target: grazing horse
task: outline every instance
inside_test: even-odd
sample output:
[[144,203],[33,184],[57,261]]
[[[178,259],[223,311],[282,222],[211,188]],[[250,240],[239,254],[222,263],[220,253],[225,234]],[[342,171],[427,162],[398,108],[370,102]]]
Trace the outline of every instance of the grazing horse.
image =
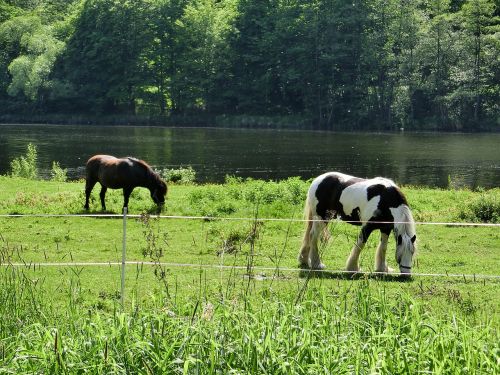
[[329,220],[338,217],[355,225],[361,225],[361,231],[346,263],[346,270],[354,272],[359,271],[358,261],[360,253],[372,231],[381,230],[381,240],[376,252],[375,267],[375,272],[388,272],[392,271],[386,263],[386,251],[389,234],[393,229],[396,242],[396,260],[402,274],[411,274],[412,260],[415,249],[416,232],[413,217],[405,197],[393,181],[380,177],[365,179],[355,177],[336,172],[329,172],[315,178],[309,188],[305,206],[305,216],[308,221],[306,230],[298,259],[301,265],[314,269],[321,269],[325,267],[319,257],[317,242],[321,233],[326,227]]
[[85,191],[86,199],[84,209],[89,210],[89,199],[92,189],[98,181],[101,185],[100,198],[103,211],[106,210],[105,201],[105,195],[108,188],[115,189],[123,189],[124,201],[123,207],[128,207],[128,203],[130,195],[135,187],[144,187],[149,189],[153,201],[161,208],[165,201],[165,196],[167,192],[167,186],[165,182],[161,180],[160,176],[145,162],[132,157],[121,158],[117,158],[107,155],[94,155],[86,162],[86,182]]

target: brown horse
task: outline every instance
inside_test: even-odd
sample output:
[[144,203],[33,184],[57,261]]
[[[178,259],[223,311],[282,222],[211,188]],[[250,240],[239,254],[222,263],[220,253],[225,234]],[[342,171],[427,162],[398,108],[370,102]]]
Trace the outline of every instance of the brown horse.
[[89,199],[92,189],[98,181],[102,186],[100,194],[102,209],[106,211],[105,200],[105,195],[108,188],[115,189],[123,189],[124,201],[124,207],[128,207],[128,203],[130,195],[135,187],[144,187],[148,189],[154,202],[161,208],[164,204],[167,191],[167,186],[165,182],[161,180],[160,176],[145,162],[132,157],[121,158],[117,158],[107,155],[95,155],[88,160],[86,166],[86,185],[85,189],[86,199],[84,209],[89,210]]

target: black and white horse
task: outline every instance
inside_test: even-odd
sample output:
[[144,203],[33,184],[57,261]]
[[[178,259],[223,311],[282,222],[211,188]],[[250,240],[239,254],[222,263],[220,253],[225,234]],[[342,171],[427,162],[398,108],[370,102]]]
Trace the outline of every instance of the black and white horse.
[[305,216],[308,221],[306,231],[298,259],[301,265],[314,269],[321,269],[325,267],[319,256],[317,242],[321,233],[326,227],[329,220],[338,217],[355,225],[362,225],[361,231],[346,263],[346,270],[354,272],[359,271],[359,256],[371,232],[375,230],[381,230],[381,240],[376,252],[375,265],[375,272],[388,272],[392,271],[388,266],[386,260],[386,249],[390,232],[394,231],[396,242],[396,260],[402,274],[411,274],[412,260],[415,250],[416,231],[413,217],[405,197],[393,181],[380,177],[369,179],[363,179],[336,172],[328,172],[314,179],[309,189],[305,206]]

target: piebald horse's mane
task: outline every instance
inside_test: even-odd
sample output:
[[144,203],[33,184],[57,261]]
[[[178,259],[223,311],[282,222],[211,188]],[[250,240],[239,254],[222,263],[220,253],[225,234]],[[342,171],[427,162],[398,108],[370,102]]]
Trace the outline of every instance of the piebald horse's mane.
[[412,244],[412,237],[415,235],[416,231],[414,219],[410,209],[407,205],[402,205],[393,211],[394,216],[394,233],[396,237],[401,236],[402,243],[405,249],[411,248]]
[[394,230],[398,235],[402,235],[406,234],[411,238],[416,232],[414,219],[410,209],[405,203],[397,208],[393,211],[394,219]]

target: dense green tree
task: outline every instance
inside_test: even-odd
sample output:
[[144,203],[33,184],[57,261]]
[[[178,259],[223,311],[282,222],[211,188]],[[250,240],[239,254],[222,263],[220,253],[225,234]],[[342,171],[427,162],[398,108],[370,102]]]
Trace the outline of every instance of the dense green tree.
[[147,84],[143,89],[142,95],[144,102],[152,102],[154,106],[162,115],[166,113],[167,109],[173,112],[179,112],[181,109],[180,98],[181,93],[174,87],[173,82],[178,73],[183,47],[183,43],[180,37],[182,25],[180,22],[187,0],[160,0],[151,4],[148,10],[147,17],[148,15],[149,42],[144,51],[143,57],[147,72]]
[[78,17],[75,22],[74,31],[67,43],[67,47],[60,63],[59,78],[66,81],[73,89],[76,94],[77,104],[81,110],[111,113],[135,113],[136,99],[139,95],[138,91],[145,80],[146,67],[141,56],[146,46],[149,31],[147,27],[146,10],[147,3],[143,1],[95,0],[86,0]]
[[458,108],[456,115],[458,121],[469,123],[472,127],[480,127],[485,111],[494,108],[498,109],[499,95],[491,95],[490,86],[496,82],[496,90],[498,94],[499,44],[498,38],[500,27],[493,27],[494,19],[494,3],[490,0],[467,0],[462,7],[459,15],[462,28],[462,49],[461,54],[462,58],[455,67],[452,81],[457,87],[450,93],[452,104],[457,104]]
[[229,68],[229,60],[231,56],[228,43],[229,36],[234,33],[234,23],[237,2],[233,0],[194,0],[185,8],[185,12],[180,20],[181,25],[182,39],[185,47],[179,66],[179,74],[175,78],[175,84],[179,92],[182,92],[183,107],[188,111],[193,110],[203,110],[210,113],[222,105],[219,99],[219,95],[224,95],[225,90],[224,86],[229,77],[226,76]]
[[[5,9],[5,7],[9,7],[9,12],[2,13],[6,20],[0,24],[0,100],[4,103],[8,97],[7,88],[9,87],[11,80],[8,70],[10,64],[21,52],[21,41],[22,35],[26,32],[30,32],[34,29],[40,26],[39,21],[36,17],[15,17],[14,14],[21,14],[22,10],[9,5],[4,5],[1,9]],[[13,9],[17,9],[14,11],[10,11]],[[7,107],[5,103],[3,107]],[[15,18],[15,21],[11,20]]]
[[7,90],[9,94],[14,96],[22,92],[29,100],[33,101],[38,100],[43,101],[43,97],[40,97],[41,91],[49,89],[49,76],[52,70],[53,65],[64,44],[51,36],[50,29],[45,28],[39,32],[24,39],[24,45],[28,53],[20,56],[13,60],[9,66],[9,71],[12,77],[12,81]]
[[[15,17],[3,23],[0,27],[0,44],[4,47],[2,55],[3,85],[10,96],[22,96],[21,100],[26,99],[30,101],[39,103],[43,102],[42,92],[49,90],[49,77],[55,60],[62,49],[64,44],[52,36],[52,27],[43,25],[39,17],[33,15]],[[5,66],[9,74],[5,74]]]
[[419,105],[416,92],[419,90],[420,77],[418,68],[419,64],[419,57],[417,51],[418,41],[422,39],[422,27],[425,17],[417,2],[410,0],[396,0],[393,29],[394,41],[392,48],[394,54],[395,64],[395,72],[398,84],[395,88],[393,107],[393,111],[398,120],[399,126],[405,128],[414,128],[416,119],[415,110]]
[[450,0],[431,0],[427,3],[422,4],[424,15],[427,19],[423,26],[422,34],[415,51],[419,82],[417,86],[412,93],[413,113],[426,127],[429,123],[442,129],[449,127],[449,115],[446,100],[447,87],[450,70],[456,57],[454,53],[456,46],[456,36],[452,31],[452,20],[450,14]]
[[21,9],[2,0],[0,0],[0,23],[4,22],[16,16],[18,16],[22,13],[22,9]]
[[266,36],[273,30],[273,21],[269,16],[271,0],[240,0],[238,6],[238,16],[235,22],[236,31],[229,40],[232,53],[230,74],[233,78],[231,87],[227,95],[234,112],[253,114],[263,114],[269,111],[271,81],[273,72],[269,68],[270,63]]
[[0,115],[70,112],[90,116],[101,114],[116,116],[152,115],[161,117],[212,119],[218,115],[234,115],[245,123],[272,122],[272,118],[285,119],[291,123],[335,130],[430,129],[450,130],[463,129],[477,130],[498,128],[500,93],[500,12],[498,0],[139,0],[0,0]]

